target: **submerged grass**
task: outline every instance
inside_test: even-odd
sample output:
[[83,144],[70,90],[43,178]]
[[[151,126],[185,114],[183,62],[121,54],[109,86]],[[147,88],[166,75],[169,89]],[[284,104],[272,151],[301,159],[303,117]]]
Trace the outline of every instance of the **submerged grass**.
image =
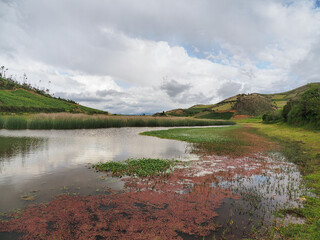
[[292,214],[304,218],[306,223],[304,224],[290,224],[276,229],[283,239],[320,239],[320,131],[311,131],[301,128],[292,127],[282,123],[277,124],[251,124],[261,133],[273,138],[281,143],[282,147],[282,152],[288,160],[298,165],[303,175],[307,185],[316,196],[304,196],[305,201],[302,207],[284,210],[282,212],[286,214]]
[[113,162],[99,163],[93,166],[94,168],[100,171],[104,171],[109,172],[114,176],[118,176],[119,177],[127,175],[127,176],[131,176],[135,175],[141,177],[148,177],[162,174],[169,170],[175,165],[177,161],[171,160],[158,159],[144,158],[139,159],[129,159],[124,162]]
[[143,117],[120,117],[92,116],[81,114],[41,114],[27,117],[19,116],[0,117],[0,128],[11,129],[87,129],[102,128],[125,127],[162,127],[185,126],[202,126],[225,125],[234,125],[235,123],[231,121],[194,120],[194,119],[161,118]]

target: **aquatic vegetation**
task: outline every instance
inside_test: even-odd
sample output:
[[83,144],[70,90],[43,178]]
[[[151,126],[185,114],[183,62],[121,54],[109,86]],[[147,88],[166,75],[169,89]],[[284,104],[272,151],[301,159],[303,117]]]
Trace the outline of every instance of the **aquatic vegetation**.
[[64,113],[60,114],[42,114],[26,117],[22,116],[4,117],[0,117],[0,128],[11,129],[86,129],[103,128],[126,127],[162,127],[185,126],[204,126],[227,125],[234,125],[235,123],[231,121],[198,120],[192,119],[170,118],[142,117],[116,117],[100,115],[94,115],[94,116],[82,114],[67,114]]
[[36,199],[36,195],[32,194],[27,194],[20,196],[21,199],[25,201],[34,201]]
[[12,130],[15,129],[26,129],[27,127],[27,119],[25,117],[21,117],[15,116],[14,117],[10,117],[6,118],[3,124],[3,128]]
[[153,176],[163,174],[169,170],[175,165],[177,161],[173,160],[155,159],[145,158],[140,159],[129,159],[124,162],[110,162],[95,164],[93,167],[98,170],[103,171],[110,172],[114,176],[131,176],[135,175],[141,177]]

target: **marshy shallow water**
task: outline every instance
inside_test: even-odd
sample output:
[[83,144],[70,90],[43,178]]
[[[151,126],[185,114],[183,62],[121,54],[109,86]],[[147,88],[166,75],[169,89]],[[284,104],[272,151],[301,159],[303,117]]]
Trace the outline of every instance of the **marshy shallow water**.
[[[7,212],[26,207],[31,204],[52,201],[62,201],[57,205],[72,208],[83,202],[93,202],[87,208],[98,211],[94,221],[98,222],[110,215],[115,217],[114,222],[124,222],[123,229],[111,230],[103,235],[98,232],[92,239],[115,238],[126,238],[126,236],[145,238],[160,236],[164,239],[180,238],[187,239],[201,239],[204,235],[209,239],[226,237],[230,239],[239,239],[250,236],[254,229],[270,225],[274,221],[273,210],[298,205],[297,199],[303,191],[300,187],[301,177],[295,165],[287,162],[278,152],[271,153],[267,156],[259,154],[242,158],[232,158],[224,156],[199,156],[192,154],[192,144],[179,141],[139,135],[141,131],[166,129],[168,128],[118,128],[116,129],[70,130],[46,130],[0,131],[0,212]],[[106,174],[89,169],[87,164],[108,161],[123,161],[129,158],[140,158],[142,157],[176,159],[186,162],[177,167],[168,178],[139,179],[133,178],[118,178],[106,177]],[[154,235],[148,233],[140,234],[147,223]],[[90,239],[85,235],[79,235],[76,239]],[[61,200],[54,198],[60,194],[65,194]],[[17,235],[5,235],[1,235],[15,238]],[[50,205],[51,211],[58,210]],[[163,237],[161,231],[167,231]],[[169,227],[173,227],[170,232]]]

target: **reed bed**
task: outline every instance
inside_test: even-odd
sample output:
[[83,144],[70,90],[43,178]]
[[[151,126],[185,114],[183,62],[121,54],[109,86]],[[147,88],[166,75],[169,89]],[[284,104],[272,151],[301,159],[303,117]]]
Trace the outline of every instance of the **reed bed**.
[[59,114],[39,114],[27,117],[23,116],[16,116],[0,117],[0,128],[8,129],[12,130],[17,129],[84,129],[107,128],[134,127],[164,127],[187,126],[202,126],[225,125],[233,125],[236,123],[229,121],[197,120],[188,118],[170,118],[129,116],[104,116],[98,115],[94,116],[90,116],[83,114],[68,114],[63,113]]

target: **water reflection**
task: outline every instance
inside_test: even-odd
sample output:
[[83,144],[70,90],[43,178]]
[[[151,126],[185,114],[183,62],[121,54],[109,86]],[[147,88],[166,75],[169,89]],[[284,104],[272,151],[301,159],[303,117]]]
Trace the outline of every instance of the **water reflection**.
[[42,138],[35,138],[23,137],[19,138],[13,137],[4,137],[0,136],[0,173],[4,172],[3,171],[2,169],[4,165],[4,162],[7,162],[11,160],[11,159],[19,154],[23,160],[27,154],[33,151],[46,141]]
[[[19,207],[23,207],[30,203],[20,199],[21,195],[33,192],[37,195],[36,202],[47,201],[57,194],[64,193],[63,189],[67,188],[78,194],[95,194],[97,191],[105,186],[106,182],[99,179],[99,174],[88,170],[85,164],[109,161],[121,161],[131,158],[147,157],[173,159],[198,158],[188,153],[189,144],[184,142],[172,140],[168,140],[139,135],[140,132],[150,130],[150,128],[119,128],[117,129],[68,130],[28,130],[16,131],[0,130],[0,137],[0,210],[6,210]],[[115,184],[115,188],[121,188],[121,183]],[[166,128],[152,128],[152,130],[159,129],[168,129]]]

